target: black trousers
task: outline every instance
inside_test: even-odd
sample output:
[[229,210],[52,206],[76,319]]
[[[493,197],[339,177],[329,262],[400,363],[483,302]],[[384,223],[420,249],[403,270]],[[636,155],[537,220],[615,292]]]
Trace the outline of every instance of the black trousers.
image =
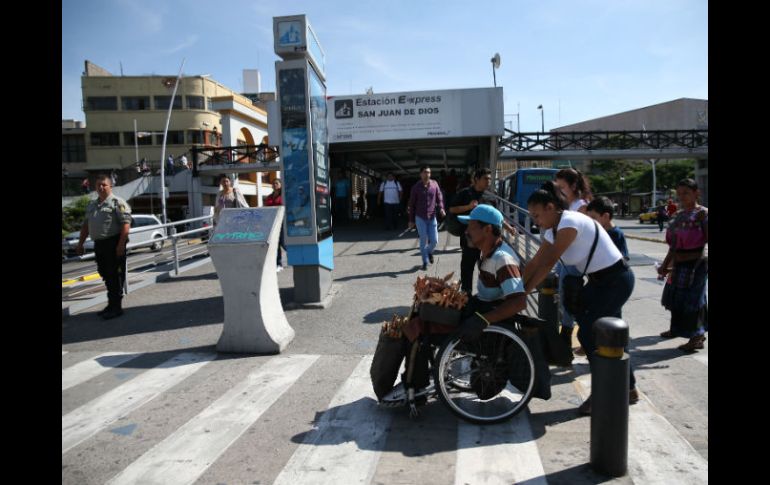
[[122,257],[117,257],[116,252],[120,236],[118,235],[112,237],[95,241],[95,257],[98,271],[104,281],[107,288],[109,305],[113,307],[120,307],[122,297],[125,278],[125,271],[126,257],[125,252]]
[[478,249],[469,247],[465,234],[460,236],[460,243],[462,251],[461,260],[461,283],[462,289],[469,295],[473,294],[472,293],[474,268],[480,257],[480,250]]

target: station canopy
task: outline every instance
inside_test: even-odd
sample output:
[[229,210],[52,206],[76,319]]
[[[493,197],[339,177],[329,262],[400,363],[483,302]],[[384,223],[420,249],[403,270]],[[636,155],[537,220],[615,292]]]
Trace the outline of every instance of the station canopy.
[[504,133],[502,88],[479,88],[472,89],[408,92],[328,97],[327,104],[330,150],[333,166],[362,165],[381,174],[392,171],[398,175],[417,176],[421,165],[430,165],[434,172],[454,169],[460,171],[489,159],[490,138],[496,138]]

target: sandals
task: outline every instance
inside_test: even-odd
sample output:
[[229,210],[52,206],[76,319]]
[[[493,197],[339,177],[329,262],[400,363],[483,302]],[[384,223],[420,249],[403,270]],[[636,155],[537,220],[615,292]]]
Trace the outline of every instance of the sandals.
[[672,330],[667,330],[667,331],[660,333],[660,337],[667,339],[675,338],[675,335],[670,331]]
[[704,349],[704,341],[706,340],[706,336],[700,335],[691,338],[687,343],[678,347],[681,350],[686,353],[692,353],[699,349]]

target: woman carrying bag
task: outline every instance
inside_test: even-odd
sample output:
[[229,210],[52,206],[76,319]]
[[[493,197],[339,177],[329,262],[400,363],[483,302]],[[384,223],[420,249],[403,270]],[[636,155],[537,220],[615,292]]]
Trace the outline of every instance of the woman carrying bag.
[[224,174],[220,176],[220,184],[222,188],[217,195],[214,211],[213,223],[216,225],[222,209],[229,208],[249,207],[249,206],[241,192],[237,187],[233,187],[231,182],[228,176]]
[[[528,209],[535,223],[542,229],[542,241],[539,250],[530,262],[526,264],[524,271],[525,291],[529,294],[543,281],[560,259],[567,265],[576,267],[587,277],[588,283],[582,288],[582,277],[577,275],[565,290],[565,303],[574,313],[575,318],[579,322],[578,339],[591,363],[596,348],[592,326],[595,321],[603,317],[621,317],[622,307],[631,295],[634,287],[634,275],[608,234],[593,219],[579,212],[565,210],[567,206],[562,193],[554,182],[549,181],[531,195],[528,201]],[[634,375],[631,370],[629,400],[630,404],[638,401]],[[590,396],[578,409],[581,414],[591,414]]]

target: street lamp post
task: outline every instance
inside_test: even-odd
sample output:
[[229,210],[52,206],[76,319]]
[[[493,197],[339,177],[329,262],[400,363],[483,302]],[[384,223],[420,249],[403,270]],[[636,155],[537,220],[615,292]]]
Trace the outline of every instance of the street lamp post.
[[163,138],[161,158],[161,197],[163,224],[167,224],[165,192],[165,156],[168,130],[175,96],[181,78],[182,72],[186,59],[183,59],[178,75],[174,83],[174,87],[169,105],[166,122],[163,134]]
[[541,110],[541,132],[544,133],[544,110],[542,104],[538,106],[537,109]]
[[621,191],[622,195],[621,200],[621,216],[625,217],[625,209],[626,203],[625,188],[624,183],[625,179],[623,175],[620,176],[621,186]]

